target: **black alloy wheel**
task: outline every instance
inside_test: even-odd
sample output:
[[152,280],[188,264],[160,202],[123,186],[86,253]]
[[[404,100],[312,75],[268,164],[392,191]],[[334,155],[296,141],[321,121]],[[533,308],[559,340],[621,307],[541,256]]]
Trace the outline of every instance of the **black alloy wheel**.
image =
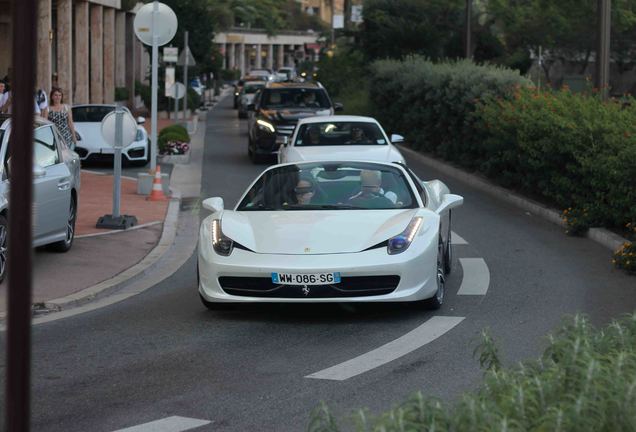
[[445,262],[444,243],[440,234],[438,241],[438,249],[436,267],[436,277],[437,289],[435,294],[432,298],[428,299],[427,303],[430,309],[439,309],[442,305],[444,301],[445,293]]
[[51,246],[52,250],[63,253],[69,251],[71,248],[74,240],[75,232],[75,227],[77,215],[77,207],[75,198],[71,196],[68,219],[66,229],[66,236],[64,240],[54,243]]

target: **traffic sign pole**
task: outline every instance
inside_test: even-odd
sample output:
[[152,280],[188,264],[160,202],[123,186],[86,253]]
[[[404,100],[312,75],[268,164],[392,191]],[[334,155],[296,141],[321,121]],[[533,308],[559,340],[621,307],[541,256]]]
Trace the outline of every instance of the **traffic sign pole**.
[[157,143],[157,107],[158,99],[157,95],[158,89],[158,45],[157,41],[156,28],[155,24],[157,20],[157,15],[159,6],[159,2],[156,0],[153,2],[152,23],[151,29],[152,35],[152,60],[151,83],[151,164],[150,168],[153,173],[156,169]]
[[123,139],[122,135],[123,123],[123,116],[124,112],[119,104],[116,109],[115,134],[114,159],[114,173],[113,196],[113,218],[115,219],[120,217],[120,206],[121,184],[121,169],[122,155]]
[[188,99],[187,93],[188,85],[188,73],[187,75],[188,69],[189,52],[188,43],[188,31],[184,31],[184,54],[185,52],[184,59],[184,85],[186,86],[186,90],[184,95],[183,116],[184,123],[186,119],[186,113],[188,105],[187,103]]

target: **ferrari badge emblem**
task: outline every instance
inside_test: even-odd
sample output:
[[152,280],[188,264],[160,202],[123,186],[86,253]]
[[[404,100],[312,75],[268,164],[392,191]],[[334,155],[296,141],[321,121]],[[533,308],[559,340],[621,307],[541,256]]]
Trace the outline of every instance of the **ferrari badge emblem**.
[[302,289],[303,294],[306,296],[308,296],[310,293],[310,288],[306,285],[304,285]]

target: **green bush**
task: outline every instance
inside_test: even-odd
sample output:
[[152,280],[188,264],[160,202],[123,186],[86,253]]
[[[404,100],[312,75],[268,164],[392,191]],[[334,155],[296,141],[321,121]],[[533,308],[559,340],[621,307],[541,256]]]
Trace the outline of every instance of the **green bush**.
[[[502,368],[492,341],[487,335],[476,352],[480,355],[480,364],[487,367],[482,384],[477,391],[465,395],[453,407],[433,398],[424,398],[420,392],[388,412],[376,417],[369,416],[365,411],[360,411],[355,418],[358,431],[437,431],[559,431],[563,432],[636,431],[636,322],[636,312],[599,330],[594,329],[586,318],[577,315],[547,340],[549,344],[538,361],[525,362],[514,368]],[[339,423],[323,404],[314,411],[308,429],[313,432],[340,431]]]
[[186,128],[179,124],[174,124],[163,128],[159,133],[159,137],[166,135],[177,136],[179,141],[186,142],[190,142],[190,138]]
[[187,133],[186,136],[187,140],[182,138],[184,138],[183,134],[176,132],[171,132],[160,135],[158,138],[158,143],[159,153],[165,153],[168,147],[168,143],[173,142],[181,142],[188,143],[190,138],[187,138]]
[[621,228],[636,219],[636,106],[602,101],[598,97],[572,93],[567,90],[539,93],[532,89],[519,88],[511,99],[489,98],[481,102],[476,113],[474,126],[476,135],[481,137],[485,156],[479,167],[487,175],[519,190],[542,197],[547,201],[565,210],[564,218],[570,230],[580,232],[591,226]]
[[521,77],[518,72],[494,66],[478,65],[466,60],[452,61],[436,64],[424,58],[415,56],[402,61],[392,60],[384,60],[373,63],[371,70],[371,92],[370,96],[374,111],[378,113],[379,119],[385,128],[403,134],[412,147],[440,155],[445,158],[462,162],[468,166],[473,166],[484,160],[480,137],[475,135],[473,114],[480,99],[488,97],[511,97],[516,87],[530,85],[529,81]]
[[220,70],[219,75],[220,80],[225,81],[234,81],[240,79],[240,70],[236,69],[232,70],[233,69],[224,69]]

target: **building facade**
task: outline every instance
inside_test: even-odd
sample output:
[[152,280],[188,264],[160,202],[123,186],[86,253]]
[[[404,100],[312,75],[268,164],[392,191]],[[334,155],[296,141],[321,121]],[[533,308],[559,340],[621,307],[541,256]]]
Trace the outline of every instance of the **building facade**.
[[[133,30],[135,11],[141,6],[141,2],[131,11],[121,10],[121,0],[39,0],[37,42],[37,64],[36,87],[49,92],[53,86],[61,87],[67,104],[94,103],[114,103],[116,87],[127,88],[129,92],[129,104],[133,101],[135,80],[146,81],[149,59],[146,51],[136,37]],[[13,28],[11,8],[12,0],[0,0],[0,77],[11,76],[11,69]]]
[[309,56],[314,61],[318,50],[313,48],[319,47],[317,40],[319,34],[308,32],[282,32],[274,36],[268,36],[264,30],[235,28],[215,35],[214,42],[219,45],[219,50],[223,56],[223,69],[240,70],[242,76],[248,74],[251,69],[260,68],[267,68],[273,70],[286,66],[294,66],[297,61],[303,60]]

